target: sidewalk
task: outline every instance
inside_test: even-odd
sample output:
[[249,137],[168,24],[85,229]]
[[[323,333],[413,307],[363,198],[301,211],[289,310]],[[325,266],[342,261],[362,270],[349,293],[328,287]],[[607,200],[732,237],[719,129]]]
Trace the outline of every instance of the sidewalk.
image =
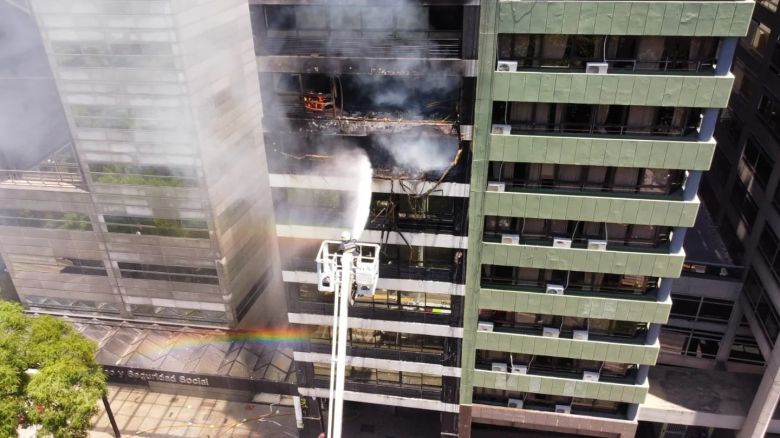
[[[237,402],[215,399],[156,393],[137,387],[110,385],[108,398],[118,426],[123,437],[192,437],[215,438],[231,437],[252,438],[298,438],[293,409],[289,407]],[[114,438],[111,426],[101,403],[100,411],[89,438]]]

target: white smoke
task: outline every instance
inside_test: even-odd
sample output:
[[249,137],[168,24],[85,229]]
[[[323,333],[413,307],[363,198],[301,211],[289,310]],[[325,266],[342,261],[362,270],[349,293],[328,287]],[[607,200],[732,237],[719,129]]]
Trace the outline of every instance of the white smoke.
[[364,229],[369,217],[371,199],[372,195],[372,183],[373,171],[367,156],[363,152],[355,161],[353,165],[355,169],[355,176],[357,180],[353,213],[353,222],[351,235],[353,239],[359,239]]

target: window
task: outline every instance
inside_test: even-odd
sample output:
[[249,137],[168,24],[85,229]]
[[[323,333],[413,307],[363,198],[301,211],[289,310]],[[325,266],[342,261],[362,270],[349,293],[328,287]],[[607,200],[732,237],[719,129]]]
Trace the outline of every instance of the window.
[[11,267],[14,271],[19,272],[53,273],[102,276],[108,276],[102,260],[87,260],[75,258],[63,257],[56,257],[25,255],[9,255],[9,259]]
[[534,164],[517,165],[515,172],[506,172],[504,166],[490,165],[488,173],[488,180],[504,182],[509,188],[520,189],[528,188],[533,189],[557,189],[571,191],[586,191],[640,193],[650,195],[668,195],[681,188],[684,177],[684,172],[677,170],[645,168],[609,167],[572,165],[544,164]]
[[90,162],[89,167],[93,181],[97,183],[124,185],[143,185],[165,187],[194,187],[198,185],[197,174],[193,168],[174,166],[151,166],[131,165],[115,163],[104,163]]
[[[774,130],[780,130],[780,103],[775,99],[767,95],[763,95],[760,100],[758,108],[758,113],[761,118],[768,126]],[[774,136],[778,136],[777,131]]]
[[744,39],[741,40],[743,46],[760,54],[762,53],[769,39],[772,30],[766,25],[755,20],[751,20],[747,35]]
[[123,262],[118,262],[118,266],[122,277],[132,279],[154,280],[219,285],[219,280],[216,269],[210,268],[157,265],[143,264]]
[[767,223],[763,229],[759,243],[759,249],[763,257],[766,261],[770,270],[778,282],[780,282],[780,240],[771,228],[770,224]]
[[748,275],[744,284],[743,292],[747,298],[754,312],[760,326],[768,341],[771,345],[775,344],[777,337],[780,332],[780,317],[764,286],[762,284],[757,274],[752,269]]
[[110,216],[106,215],[104,218],[109,232],[143,235],[154,235],[174,237],[203,238],[209,238],[208,224],[203,220],[188,220],[153,218],[148,218],[125,216]]
[[753,79],[750,75],[746,76],[744,63],[736,61],[732,69],[732,72],[735,78],[733,88],[735,92],[746,100],[750,100],[757,90],[757,81]]
[[728,322],[730,318],[733,305],[731,301],[676,294],[672,294],[672,307],[670,315],[675,318],[685,319],[692,321]]
[[746,187],[750,187],[751,183],[755,179],[764,190],[766,187],[775,163],[765,153],[763,148],[754,137],[750,137],[747,142],[745,149],[742,155],[738,170],[739,176]]
[[780,0],[758,0],[758,4],[769,10],[773,12],[776,12],[778,8],[778,4],[780,3]]
[[580,246],[584,246],[589,239],[602,239],[607,240],[609,245],[618,246],[651,248],[660,246],[668,242],[672,227],[607,223],[526,218],[514,218],[499,216],[486,216],[483,240],[493,242],[499,242],[503,234],[519,234],[524,244],[551,244],[554,238],[566,238],[571,239]]
[[0,225],[67,230],[91,231],[92,227],[90,219],[86,214],[69,212],[46,211],[14,209],[0,209]]
[[614,105],[557,104],[518,102],[494,102],[493,123],[511,124],[514,131],[524,131],[559,132],[577,134],[599,134],[634,136],[683,136],[694,133],[700,123],[701,110],[694,108],[678,108]]
[[747,190],[744,184],[739,181],[736,181],[731,194],[731,203],[735,208],[747,228],[752,229],[758,214],[758,208],[751,194]]
[[263,292],[271,279],[273,275],[270,270],[266,270],[260,277],[251,287],[244,297],[240,301],[236,307],[235,310],[236,317],[238,321],[242,320],[252,306]]
[[194,321],[203,321],[211,323],[223,324],[227,322],[227,317],[225,311],[213,311],[197,309],[178,308],[148,305],[129,304],[131,314],[138,316],[148,316],[167,319],[165,320]]
[[[727,108],[722,111],[720,121],[720,126],[730,138],[732,141],[724,143],[732,146],[737,144],[741,136],[743,123],[735,113],[729,108]],[[716,149],[720,151],[720,148]]]

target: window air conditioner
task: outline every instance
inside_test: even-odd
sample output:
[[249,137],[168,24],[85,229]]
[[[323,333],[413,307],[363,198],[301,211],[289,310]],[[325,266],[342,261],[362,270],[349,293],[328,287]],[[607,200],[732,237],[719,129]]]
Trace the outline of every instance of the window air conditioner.
[[507,234],[502,234],[501,241],[502,244],[518,245],[519,243],[519,235]]
[[555,407],[555,413],[559,413],[570,414],[571,412],[571,406],[569,405],[564,405],[556,404]]
[[494,327],[494,323],[492,322],[487,322],[480,321],[478,324],[477,330],[480,331],[492,332]]
[[544,327],[543,330],[543,337],[549,337],[558,338],[560,334],[560,330],[558,328],[548,327]]
[[586,330],[573,330],[573,339],[576,340],[582,340],[587,341],[588,339],[588,331]]
[[597,382],[599,381],[599,373],[597,372],[584,371],[583,374],[583,379],[584,381]]
[[604,62],[586,62],[586,68],[585,73],[590,74],[608,74],[608,63]]
[[512,365],[511,370],[512,374],[527,374],[528,369],[527,365]]
[[606,251],[607,249],[607,241],[605,240],[601,240],[589,239],[587,245],[587,249],[590,250]]
[[553,241],[553,247],[558,248],[571,248],[572,241],[571,239],[561,238],[555,238]]
[[564,295],[564,287],[565,286],[556,284],[548,283],[546,286],[546,294]]
[[519,409],[523,408],[523,400],[519,399],[509,398],[508,401],[508,405],[506,405],[510,408],[515,408]]
[[501,72],[512,72],[517,71],[518,62],[516,61],[510,61],[500,60],[497,62],[497,66],[496,71]]
[[493,362],[491,365],[491,371],[500,372],[507,372],[508,367],[506,363],[497,362]]
[[487,191],[490,192],[504,192],[506,184],[501,182],[488,182],[487,187]]
[[491,134],[510,135],[511,133],[511,125],[505,124],[493,124],[491,130]]

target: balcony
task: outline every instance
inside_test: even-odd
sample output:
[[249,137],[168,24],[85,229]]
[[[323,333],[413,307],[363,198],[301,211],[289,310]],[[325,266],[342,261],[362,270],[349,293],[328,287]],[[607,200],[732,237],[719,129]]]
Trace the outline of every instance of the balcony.
[[[345,390],[363,393],[376,394],[408,398],[413,398],[442,401],[442,392],[441,388],[428,388],[408,387],[370,383],[355,382],[349,380],[345,382]],[[314,379],[313,386],[317,388],[329,389],[329,381],[326,379]]]
[[590,195],[581,194],[543,193],[496,192],[486,192],[484,198],[483,214],[489,215],[562,220],[578,220],[594,222],[622,223],[682,227],[690,227],[694,225],[699,205],[699,200],[685,201],[679,199],[640,199],[628,196],[614,197],[594,194]]
[[[404,279],[413,280],[446,282],[450,283],[463,284],[465,280],[465,275],[463,267],[459,265],[452,265],[448,266],[440,265],[420,265],[411,263],[395,262],[388,263],[385,259],[380,259],[380,278]],[[306,272],[314,272],[316,267],[313,258],[299,257],[294,257],[285,263],[284,270]]]
[[[560,103],[681,107],[712,108],[723,108],[727,105],[734,79],[732,75],[714,77],[685,75],[637,74],[611,73],[606,75],[562,72],[523,72],[495,72],[494,78],[492,98],[497,101],[540,102]],[[628,127],[604,125],[600,129],[622,135],[631,135],[633,130]],[[659,126],[650,126],[650,131],[656,135],[676,135],[672,132],[666,132]],[[584,128],[565,124],[560,130],[564,132],[575,132]]]
[[491,134],[488,160],[499,162],[547,163],[551,164],[572,165],[629,167],[667,169],[709,170],[715,148],[715,140],[704,142],[694,139],[689,140],[653,139],[600,138],[596,139],[561,135],[513,135]]
[[594,0],[573,2],[561,0],[529,1],[512,0],[499,2],[497,33],[574,34],[648,35],[663,36],[688,35],[730,37],[743,37],[747,31],[754,3],[750,1],[740,1],[718,2],[689,0],[672,2],[640,3],[629,1],[614,1],[606,2]]
[[577,248],[560,248],[548,246],[523,245],[492,243],[483,242],[481,263],[506,266],[606,273],[613,274],[626,274],[676,278],[680,276],[685,255],[683,250],[676,254],[581,249]]
[[562,316],[634,321],[663,324],[667,322],[671,306],[671,299],[661,302],[656,301],[655,291],[644,295],[638,295],[603,292],[583,291],[567,287],[563,295],[546,294],[543,287],[501,286],[495,284],[485,288],[484,282],[479,294],[479,307],[483,309],[535,313],[551,313]]
[[[587,371],[598,372],[598,370],[554,369],[546,369],[542,367],[538,367],[532,362],[525,375],[579,380],[583,380],[583,371]],[[636,368],[632,368],[627,371],[625,375],[621,376],[612,376],[601,373],[598,382],[628,385],[634,385],[636,380]],[[477,360],[475,364],[475,370],[491,371],[492,364],[498,362],[490,360]]]
[[255,50],[258,56],[280,55],[287,56],[307,56],[353,58],[414,58],[457,59],[461,57],[461,40],[457,37],[437,37],[431,34],[426,38],[410,39],[371,35],[347,39],[296,36],[292,35],[260,38],[256,38]]
[[[445,325],[457,326],[457,319],[453,320],[453,316],[448,309],[444,309],[424,308],[420,311],[410,310],[397,310],[375,306],[365,306],[357,302],[349,310],[350,317],[380,320],[406,322]],[[294,305],[297,313],[306,313],[326,315],[333,315],[333,303],[323,302],[299,301]]]
[[[457,366],[454,355],[445,356],[444,352],[426,352],[404,351],[400,349],[379,348],[348,346],[347,351],[348,356],[371,358],[398,361],[414,362],[450,366]],[[306,348],[305,346],[299,351],[309,351],[314,353],[331,354],[331,344],[319,343],[311,342]],[[451,359],[446,359],[451,356]]]
[[545,337],[538,333],[522,333],[523,330],[515,330],[507,328],[502,331],[476,331],[475,344],[482,349],[515,353],[552,356],[588,360],[655,365],[660,346],[657,341],[654,345],[646,345],[642,343],[616,343],[615,337],[593,338],[589,336],[589,340],[579,340],[563,338]]
[[648,384],[640,385],[585,381],[559,377],[522,374],[515,374],[482,370],[474,370],[473,377],[473,383],[475,387],[501,389],[517,392],[530,392],[568,397],[587,398],[627,403],[643,403],[648,391]]

